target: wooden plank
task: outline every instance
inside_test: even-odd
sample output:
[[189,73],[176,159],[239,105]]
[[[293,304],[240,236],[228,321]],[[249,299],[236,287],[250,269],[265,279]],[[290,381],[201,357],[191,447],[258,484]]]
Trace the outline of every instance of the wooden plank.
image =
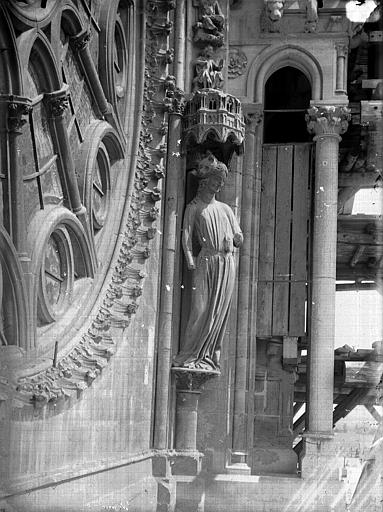
[[277,157],[277,150],[276,146],[268,146],[263,148],[262,171],[262,186],[260,214],[259,258],[258,277],[257,310],[257,336],[270,336],[272,333],[271,329],[272,321],[273,279],[274,255],[275,206],[276,167]]
[[305,333],[305,302],[307,298],[307,260],[308,212],[309,200],[308,193],[310,169],[310,153],[311,147],[307,144],[303,145],[296,145],[294,151],[294,165],[292,217],[291,271],[290,301],[289,322],[289,336],[303,336]]
[[272,330],[274,336],[288,335],[289,306],[290,268],[290,242],[291,220],[291,201],[292,171],[293,145],[279,145],[278,149],[276,193],[275,240],[274,263],[273,311]]

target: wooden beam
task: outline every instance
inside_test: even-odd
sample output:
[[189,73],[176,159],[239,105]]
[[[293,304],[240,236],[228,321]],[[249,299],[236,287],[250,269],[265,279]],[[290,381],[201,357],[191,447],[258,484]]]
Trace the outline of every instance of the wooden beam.
[[373,404],[371,403],[366,403],[368,404],[364,404],[365,407],[368,411],[379,424],[382,420],[383,416],[375,409]]
[[336,273],[337,271],[336,277],[338,281],[352,281],[361,280],[374,281],[381,276],[382,272],[378,275],[377,269],[368,266],[364,264],[358,264],[354,267],[350,267],[349,265],[342,264],[337,266]]
[[350,266],[353,267],[357,264],[365,249],[365,246],[361,245],[359,245],[355,250],[351,259],[349,263]]
[[344,172],[339,173],[338,184],[339,187],[358,187],[358,189],[363,188],[368,188],[376,186],[382,186],[382,181],[380,172],[372,171],[364,171],[359,170],[358,172],[354,172],[350,173]]
[[358,233],[342,232],[338,231],[337,238],[337,242],[342,244],[370,246],[383,246],[383,238],[381,234],[377,233],[378,234]]
[[352,291],[371,290],[376,290],[377,286],[378,285],[374,282],[364,283],[357,282],[353,282],[355,283],[340,283],[336,284],[336,291]]

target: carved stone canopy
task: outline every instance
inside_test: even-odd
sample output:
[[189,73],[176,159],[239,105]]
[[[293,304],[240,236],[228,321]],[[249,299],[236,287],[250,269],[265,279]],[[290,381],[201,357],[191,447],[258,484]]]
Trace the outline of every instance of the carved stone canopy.
[[186,141],[190,138],[194,140],[197,144],[202,144],[211,134],[217,142],[224,143],[229,139],[236,145],[240,145],[243,141],[244,137],[244,125],[241,105],[238,99],[230,95],[218,90],[208,89],[203,89],[195,92],[192,98],[187,104],[184,117],[184,133]]

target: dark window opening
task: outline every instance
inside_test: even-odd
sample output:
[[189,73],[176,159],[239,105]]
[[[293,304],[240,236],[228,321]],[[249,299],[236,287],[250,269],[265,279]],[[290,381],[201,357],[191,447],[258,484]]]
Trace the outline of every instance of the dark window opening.
[[311,138],[306,128],[305,115],[307,109],[309,108],[311,96],[311,88],[310,83],[304,74],[296,68],[290,67],[285,67],[275,72],[266,82],[265,93],[264,128],[264,143],[276,143],[309,142]]

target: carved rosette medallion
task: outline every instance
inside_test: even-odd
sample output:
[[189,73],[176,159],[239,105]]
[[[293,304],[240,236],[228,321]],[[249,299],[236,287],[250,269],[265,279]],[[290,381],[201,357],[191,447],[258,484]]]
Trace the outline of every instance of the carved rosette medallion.
[[351,118],[351,113],[350,109],[344,106],[314,106],[307,110],[307,113],[305,117],[308,131],[313,134],[318,135],[341,135],[347,130],[349,122]]
[[228,75],[229,79],[233,79],[240,76],[244,73],[248,63],[247,57],[246,57],[245,53],[238,49],[235,48],[230,50],[229,55],[228,71]]

